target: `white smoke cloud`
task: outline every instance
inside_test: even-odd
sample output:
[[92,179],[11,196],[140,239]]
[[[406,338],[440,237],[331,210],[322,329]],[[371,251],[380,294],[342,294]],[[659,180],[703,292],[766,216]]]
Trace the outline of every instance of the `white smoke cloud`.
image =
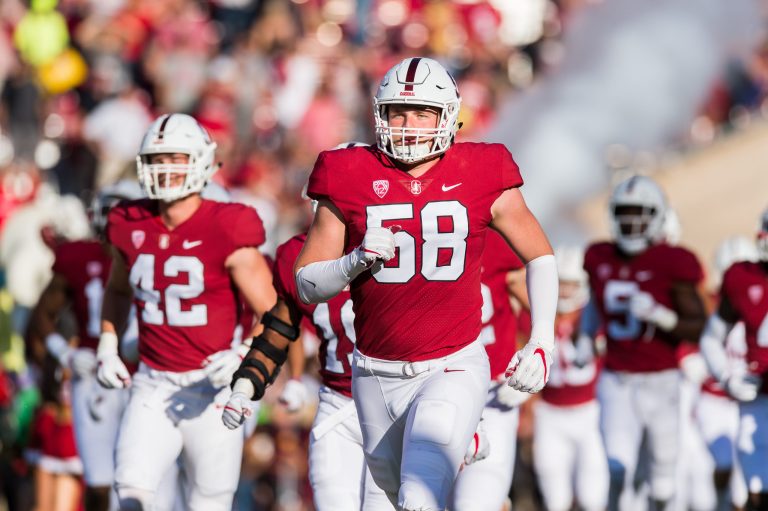
[[715,80],[722,74],[729,58],[745,54],[760,40],[762,19],[758,0],[606,0],[602,3],[584,8],[569,24],[564,38],[565,58],[560,69],[541,80],[529,91],[512,99],[502,106],[495,124],[487,138],[507,145],[522,169],[526,183],[523,189],[527,202],[545,226],[554,224],[562,210],[603,189],[610,178],[603,154],[607,146],[620,142],[634,150],[656,150],[685,133]]

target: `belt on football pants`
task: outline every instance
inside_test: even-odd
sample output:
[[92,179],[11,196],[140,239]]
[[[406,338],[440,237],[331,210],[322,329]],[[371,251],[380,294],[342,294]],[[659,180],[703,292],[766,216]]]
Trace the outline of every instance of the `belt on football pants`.
[[355,403],[351,400],[333,413],[326,417],[310,430],[311,436],[317,441],[349,417],[355,413]]
[[398,377],[405,377],[409,378],[425,372],[429,370],[431,366],[431,361],[408,362],[398,361],[390,361],[371,358],[356,352],[355,361],[356,367],[370,374],[375,375]]

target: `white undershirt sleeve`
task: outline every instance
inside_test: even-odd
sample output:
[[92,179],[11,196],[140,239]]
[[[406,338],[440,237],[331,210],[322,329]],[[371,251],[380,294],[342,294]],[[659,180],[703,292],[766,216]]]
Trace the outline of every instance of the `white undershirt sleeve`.
[[532,259],[526,266],[526,281],[530,306],[532,327],[531,334],[531,340],[538,343],[551,352],[554,350],[554,326],[559,290],[558,274],[554,255],[549,254]]

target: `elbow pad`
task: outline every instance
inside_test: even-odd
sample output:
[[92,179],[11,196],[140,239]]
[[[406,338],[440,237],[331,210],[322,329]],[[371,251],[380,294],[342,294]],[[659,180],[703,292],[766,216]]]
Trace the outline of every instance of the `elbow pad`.
[[554,255],[549,254],[532,259],[526,266],[526,281],[529,299],[532,325],[531,340],[535,341],[550,351],[554,350],[554,326],[559,290],[558,274]]

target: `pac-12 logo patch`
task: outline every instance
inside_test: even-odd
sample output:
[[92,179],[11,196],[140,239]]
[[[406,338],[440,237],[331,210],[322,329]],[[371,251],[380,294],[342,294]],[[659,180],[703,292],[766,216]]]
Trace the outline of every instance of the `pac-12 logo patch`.
[[135,249],[139,249],[143,244],[145,240],[146,236],[145,231],[135,230],[131,234],[131,240],[133,245]]
[[387,193],[389,189],[389,180],[374,180],[373,183],[373,189],[377,196],[383,198]]

